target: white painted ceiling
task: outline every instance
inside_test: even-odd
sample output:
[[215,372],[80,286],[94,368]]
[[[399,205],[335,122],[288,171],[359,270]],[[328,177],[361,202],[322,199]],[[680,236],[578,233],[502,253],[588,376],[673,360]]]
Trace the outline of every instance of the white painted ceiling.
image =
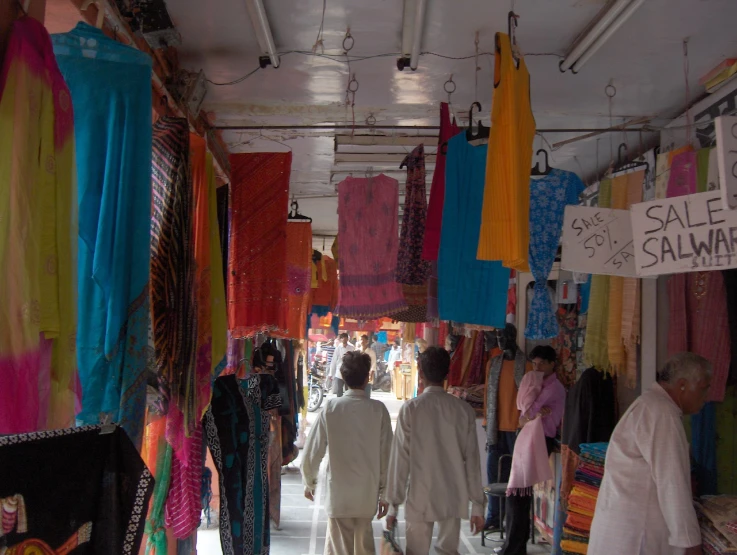
[[[328,58],[310,55],[320,27],[323,4],[322,0],[263,0],[277,48],[281,53],[281,67],[260,70],[238,84],[223,86],[210,85],[204,106],[217,126],[264,126],[264,130],[227,130],[222,133],[232,152],[293,150],[291,192],[298,197],[333,195],[334,133],[350,134],[350,130],[308,129],[267,129],[271,126],[299,126],[325,124],[352,124],[354,116],[345,99],[349,73],[342,46],[347,27],[355,40],[350,67],[360,85],[355,98],[355,123],[362,126],[371,114],[376,118],[376,126],[437,126],[439,103],[448,99],[442,86],[452,73],[458,91],[451,98],[455,113],[465,116],[473,100],[480,100],[488,120],[492,91],[494,32],[506,31],[509,0],[429,0],[421,51],[469,59],[453,60],[430,54],[421,55],[417,71],[397,71],[396,62],[401,45],[403,0],[326,0],[323,47]],[[682,40],[689,38],[689,93],[692,100],[703,94],[697,79],[727,57],[737,57],[737,0],[647,0],[577,75],[558,71],[559,59],[604,4],[604,0],[517,0],[513,8],[520,17],[516,36],[531,74],[533,111],[539,129],[601,128],[640,116],[655,117],[650,125],[661,126],[683,111],[687,101]],[[235,81],[257,68],[260,51],[244,0],[171,0],[166,4],[183,41],[178,50],[182,66],[193,71],[204,70],[209,80],[220,83]],[[550,164],[590,179],[606,168],[610,159],[610,141],[615,149],[626,137],[619,132],[572,144],[552,152]],[[330,235],[337,229],[337,198],[302,198],[299,211],[314,218],[314,233]],[[535,141],[535,149],[584,133],[545,133]],[[652,141],[654,134],[629,133],[626,138],[631,152]],[[434,131],[405,129],[385,132],[396,135],[431,135]],[[617,89],[609,118],[609,104],[604,89],[611,81]],[[479,70],[475,71],[475,33],[479,33]]]

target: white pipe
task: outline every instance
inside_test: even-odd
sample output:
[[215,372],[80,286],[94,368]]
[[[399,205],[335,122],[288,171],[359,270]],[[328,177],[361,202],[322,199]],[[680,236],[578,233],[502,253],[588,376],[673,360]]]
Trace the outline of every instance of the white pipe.
[[246,0],[248,11],[255,29],[261,50],[267,53],[274,68],[278,68],[281,63],[277,54],[275,45],[262,0]]
[[597,39],[589,48],[575,63],[571,68],[574,73],[578,72],[583,66],[606,42],[635,12],[646,0],[634,0],[604,32]]
[[616,0],[610,7],[585,34],[568,54],[560,65],[560,70],[564,72],[568,70],[587,50],[590,46],[607,28],[622,11],[633,0]]
[[412,70],[416,70],[418,66],[423,32],[426,7],[426,0],[416,0],[416,7],[414,23],[414,30],[412,46],[410,57],[410,67]]

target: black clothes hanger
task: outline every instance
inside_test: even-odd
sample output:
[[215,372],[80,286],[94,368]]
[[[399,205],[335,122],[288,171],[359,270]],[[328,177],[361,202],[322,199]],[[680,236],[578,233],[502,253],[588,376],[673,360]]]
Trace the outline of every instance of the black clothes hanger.
[[[623,161],[627,158],[627,151],[628,151],[626,143],[621,143],[618,148],[618,158],[617,165],[614,167],[613,172],[618,172],[637,169],[643,168],[647,172],[649,169],[649,164],[644,161],[637,161],[627,162]],[[625,155],[623,159],[622,153],[624,149]]]
[[540,149],[536,152],[536,156],[538,156],[542,153],[543,155],[544,153],[545,169],[541,169],[539,161],[532,169],[531,172],[531,176],[542,176],[549,175],[552,169],[549,164],[548,152],[544,149]]
[[512,11],[508,11],[508,34],[510,41],[511,52],[514,60],[517,67],[519,67],[520,58],[518,55],[519,49],[517,45],[516,36],[516,29],[518,26],[518,22],[517,20],[519,16]]
[[490,135],[490,130],[482,124],[483,123],[479,120],[476,134],[473,133],[473,113],[474,107],[477,107],[479,112],[481,112],[482,108],[479,102],[474,102],[469,110],[469,126],[466,132],[466,138],[469,142],[482,139],[488,139]]
[[312,259],[313,263],[317,263],[321,261],[322,257],[322,253],[320,251],[313,249]]
[[297,201],[293,200],[291,204],[291,210],[288,217],[288,221],[298,221],[302,222],[307,221],[312,223],[312,218],[303,215],[299,213],[299,206]]

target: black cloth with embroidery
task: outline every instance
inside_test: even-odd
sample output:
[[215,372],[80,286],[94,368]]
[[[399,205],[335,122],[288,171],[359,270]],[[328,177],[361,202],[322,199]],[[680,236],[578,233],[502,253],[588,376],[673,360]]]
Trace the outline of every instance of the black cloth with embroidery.
[[73,555],[102,554],[137,555],[143,537],[145,518],[154,484],[154,480],[135,447],[123,429],[116,427],[112,433],[100,434],[100,426],[85,427],[0,437],[0,509],[4,521],[0,528],[0,553],[6,547],[5,555],[73,553]]

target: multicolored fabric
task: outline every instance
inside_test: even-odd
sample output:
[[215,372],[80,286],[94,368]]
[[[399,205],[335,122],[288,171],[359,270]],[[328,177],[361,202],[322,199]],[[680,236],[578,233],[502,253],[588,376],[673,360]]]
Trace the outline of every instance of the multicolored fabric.
[[270,538],[269,515],[268,452],[270,429],[270,410],[279,407],[282,403],[276,380],[271,376],[261,374],[242,381],[231,375],[218,378],[215,382],[212,403],[205,416],[204,421],[207,442],[219,475],[220,495],[220,533],[223,555],[265,555],[269,554]]
[[201,493],[201,480],[204,467],[202,458],[203,440],[202,426],[197,426],[191,437],[186,440],[190,442],[187,460],[181,461],[176,457],[171,458],[171,477],[164,511],[166,527],[171,530],[176,539],[186,539],[199,528],[202,508]]
[[312,296],[312,306],[326,307],[328,312],[332,311],[337,303],[339,292],[339,287],[337,271],[337,263],[330,256],[322,255],[321,259],[316,262],[312,262],[313,273]]
[[559,244],[562,231],[564,213],[566,205],[577,205],[580,194],[586,187],[576,174],[552,168],[549,174],[539,179],[530,179],[530,194],[529,225],[530,232],[529,251],[529,265],[535,281],[525,334],[525,338],[534,340],[549,339],[557,336],[559,329],[555,314],[547,289],[547,280],[552,268]]
[[57,66],[48,33],[36,20],[26,17],[14,22],[11,26],[4,63],[0,75],[0,243],[0,386],[0,434],[18,433],[73,425],[77,384],[75,347],[76,313],[76,191],[74,160],[74,122],[69,90]]
[[3,529],[0,541],[4,555],[55,555],[72,553],[76,555],[109,554],[137,554],[141,543],[146,513],[154,484],[151,474],[124,430],[117,428],[110,433],[102,433],[99,425],[0,437],[0,507],[7,509],[8,497],[12,498],[16,507],[21,508],[17,498],[21,497],[25,515],[18,515],[13,529]]
[[427,285],[430,272],[430,263],[422,258],[422,249],[427,213],[427,201],[425,183],[425,169],[424,146],[420,145],[406,156],[401,166],[407,168],[406,192],[397,263],[396,280],[401,284],[405,300],[409,306],[408,310],[395,314],[392,319],[402,322],[425,322],[427,318]]
[[141,444],[146,400],[146,372],[152,369],[153,355],[149,340],[151,325],[149,294],[152,129],[151,124],[151,83],[152,61],[150,55],[106,37],[102,31],[80,22],[72,32],[52,37],[56,57],[71,94],[75,109],[75,131],[79,189],[78,194],[79,221],[78,314],[85,316],[79,320],[77,339],[77,358],[83,395],[82,409],[77,420],[87,424],[98,423],[100,413],[107,413],[123,426],[135,445]]
[[221,272],[223,265],[221,237],[218,216],[218,202],[212,154],[206,153],[206,168],[209,192],[210,242],[211,264],[210,280],[212,335],[212,351],[211,358],[212,370],[211,375],[214,379],[223,371],[227,362],[226,358],[227,348],[227,316],[225,295],[224,276]]
[[290,222],[287,225],[287,281],[286,302],[282,309],[286,314],[287,327],[284,332],[279,331],[274,332],[274,336],[297,339],[306,339],[307,331],[306,325],[311,296],[312,238],[312,228],[310,223]]
[[280,153],[269,153],[235,154],[230,156],[231,168],[231,216],[228,273],[228,307],[229,329],[235,337],[246,337],[270,330],[287,330],[286,312],[282,308],[286,304],[287,278],[287,226],[289,181],[292,158],[292,152]]
[[487,145],[473,146],[468,143],[464,134],[458,134],[448,142],[445,197],[443,212],[442,236],[438,262],[438,291],[439,317],[444,320],[504,328],[510,271],[500,263],[477,260],[476,249],[481,218],[481,208],[484,191],[484,177]]
[[159,391],[166,401],[167,426],[166,437],[177,455],[187,457],[181,453],[186,448],[185,439],[193,433],[198,420],[196,365],[197,341],[198,334],[193,226],[193,197],[189,170],[189,127],[186,119],[163,117],[154,124],[153,137],[153,194],[151,228],[151,290],[153,329]]
[[697,192],[697,164],[698,166],[697,153],[693,150],[689,150],[673,156],[671,160],[670,171],[667,190],[667,197],[669,198],[693,194]]
[[372,319],[382,316],[388,316],[406,309],[407,304],[403,297],[400,285],[396,281],[396,270],[398,247],[398,184],[396,180],[381,174],[371,178],[347,178],[338,185],[339,249],[340,286],[338,307],[335,312],[342,317],[361,319]]
[[460,131],[454,120],[451,124],[449,112],[449,105],[445,103],[440,103],[440,125],[438,137],[438,145],[435,169],[433,176],[424,237],[422,257],[429,261],[437,261],[440,247],[444,200],[445,196],[445,177],[447,142]]

